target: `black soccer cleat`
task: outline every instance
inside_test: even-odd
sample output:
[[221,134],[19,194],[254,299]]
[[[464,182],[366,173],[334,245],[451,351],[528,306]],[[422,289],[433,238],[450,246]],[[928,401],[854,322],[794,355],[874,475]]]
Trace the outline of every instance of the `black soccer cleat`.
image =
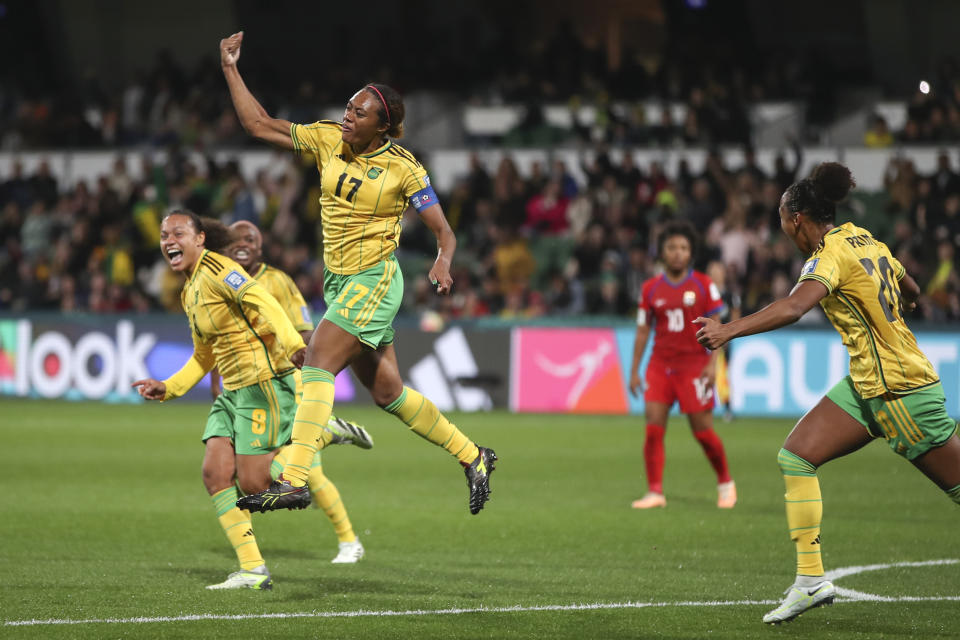
[[476,514],[483,509],[485,503],[489,498],[491,492],[488,479],[495,468],[494,462],[498,459],[495,452],[491,449],[478,446],[479,456],[470,464],[465,466],[465,473],[469,490],[469,509],[471,514]]
[[267,490],[240,498],[235,504],[238,508],[255,512],[265,512],[280,509],[303,509],[310,505],[312,500],[308,486],[294,487],[288,481],[279,479],[272,482]]

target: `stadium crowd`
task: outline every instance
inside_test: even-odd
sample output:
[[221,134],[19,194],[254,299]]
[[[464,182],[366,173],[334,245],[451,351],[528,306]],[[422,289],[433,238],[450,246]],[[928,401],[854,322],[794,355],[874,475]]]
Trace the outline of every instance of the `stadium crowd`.
[[[704,236],[697,267],[710,270],[735,306],[748,313],[787,293],[795,279],[800,259],[779,231],[776,213],[780,193],[798,176],[800,145],[785,150],[770,176],[757,166],[748,146],[744,166],[727,167],[719,153],[711,153],[704,171],[696,174],[683,162],[675,173],[656,164],[636,166],[627,150],[647,146],[745,144],[750,137],[746,106],[758,100],[788,99],[806,102],[810,121],[829,119],[835,85],[815,59],[782,54],[745,56],[734,48],[699,47],[689,41],[667,41],[656,69],[637,51],[624,48],[613,70],[601,47],[562,22],[548,36],[532,40],[486,35],[482,28],[464,28],[467,55],[451,54],[445,89],[470,104],[528,104],[527,115],[504,142],[547,146],[579,136],[585,148],[602,132],[603,146],[583,155],[578,172],[560,162],[537,163],[522,175],[506,150],[494,167],[473,158],[472,167],[441,200],[459,239],[453,297],[434,298],[427,287],[425,262],[436,250],[431,235],[408,210],[398,258],[408,263],[406,312],[432,311],[449,318],[501,317],[519,318],[582,313],[620,315],[632,313],[641,282],[656,271],[656,234],[665,222],[679,217],[691,221]],[[145,150],[136,172],[119,156],[111,171],[90,184],[61,185],[45,162],[27,176],[19,162],[0,178],[0,308],[144,312],[178,308],[178,284],[157,251],[160,218],[170,209],[182,207],[229,221],[250,220],[264,229],[268,261],[291,274],[315,308],[322,305],[317,171],[292,159],[248,180],[235,162],[215,162],[212,151],[255,144],[240,128],[217,62],[208,58],[187,70],[168,52],[160,52],[148,70],[112,85],[88,75],[70,93],[55,85],[25,88],[0,78],[0,149],[100,148]],[[872,225],[925,288],[924,315],[933,320],[960,319],[956,249],[960,240],[960,177],[946,154],[935,175],[920,175],[908,161],[891,159],[884,194],[855,194],[844,214]],[[884,147],[896,139],[929,142],[960,137],[960,73],[946,60],[931,83],[936,91],[914,95],[904,132],[890,132],[881,118],[874,121],[864,143]],[[359,73],[347,66],[337,68],[322,86],[306,80],[293,89],[268,69],[251,68],[249,80],[278,117],[303,122],[316,120],[316,108],[350,92]],[[596,105],[596,120],[559,133],[544,122],[544,102]],[[399,86],[416,86],[424,70],[398,59],[386,61],[381,73]],[[651,123],[640,105],[647,98],[685,104],[685,121],[673,122],[670,108]],[[160,166],[148,159],[161,148],[169,159]]]
[[[507,137],[506,143],[535,145],[582,136],[591,129],[603,130],[609,143],[648,145],[744,143],[749,139],[748,104],[763,100],[798,100],[807,103],[808,118],[829,117],[836,84],[822,73],[814,73],[815,59],[774,51],[761,56],[744,54],[733,47],[712,48],[687,40],[667,41],[659,65],[652,65],[649,52],[624,44],[616,68],[612,67],[602,43],[580,36],[569,23],[563,23],[539,37],[484,36],[483,28],[465,29],[457,46],[449,49],[431,90],[441,90],[468,104],[527,104],[526,118]],[[26,87],[0,76],[0,149],[168,147],[196,148],[249,146],[253,144],[238,125],[216,61],[207,56],[188,69],[170,51],[160,51],[149,67],[129,78],[102,78],[88,71],[69,89],[54,82]],[[319,83],[306,78],[295,80],[276,69],[252,64],[245,74],[270,112],[284,119],[301,122],[315,120],[318,106],[338,105],[366,72],[344,60]],[[597,106],[594,122],[579,122],[572,130],[558,130],[545,124],[541,108],[546,103]],[[414,56],[383,61],[377,76],[397,88],[422,86],[425,68],[403,61]],[[649,100],[685,105],[683,121],[675,121],[669,108],[654,120],[645,113],[642,102]]]
[[[624,45],[618,66],[612,69],[600,45],[579,35],[567,24],[560,24],[550,35],[519,45],[505,40],[468,47],[470,56],[452,54],[440,89],[467,104],[526,104],[526,116],[498,144],[540,146],[579,139],[594,140],[598,134],[609,144],[627,146],[656,146],[744,144],[750,142],[749,105],[766,100],[790,100],[803,104],[811,134],[834,117],[840,79],[831,76],[813,54],[801,55],[777,51],[752,56],[724,47],[708,50],[685,41],[666,42],[660,64],[652,67],[649,57]],[[215,60],[205,57],[191,68],[184,67],[169,51],[160,51],[149,68],[124,81],[86,74],[70,92],[56,84],[26,87],[0,77],[0,150],[51,148],[232,148],[254,144],[238,125]],[[917,90],[908,102],[907,120],[902,130],[890,131],[881,116],[872,117],[866,139],[868,146],[888,146],[896,141],[918,144],[960,140],[960,74],[952,58],[942,59],[926,93]],[[276,116],[296,122],[314,119],[319,105],[335,105],[355,88],[352,83],[364,73],[344,67],[321,84],[309,80],[293,81],[272,69],[252,67],[247,76]],[[571,130],[548,125],[543,114],[544,104],[594,105],[592,121],[575,120]],[[398,87],[417,86],[423,71],[387,61],[377,73]],[[646,112],[646,101],[684,106],[682,110],[661,109],[655,118]]]
[[[398,254],[408,278],[404,313],[434,312],[444,319],[490,317],[517,319],[587,313],[620,316],[632,314],[641,283],[656,272],[656,234],[667,221],[686,218],[703,234],[697,267],[709,270],[735,306],[748,313],[787,293],[795,282],[801,259],[780,231],[776,211],[782,190],[797,178],[800,148],[785,151],[777,160],[777,171],[770,176],[755,164],[749,149],[744,166],[726,167],[720,154],[710,154],[703,173],[693,173],[684,162],[673,176],[656,163],[637,167],[628,153],[620,156],[601,147],[581,158],[585,183],[578,182],[562,161],[535,165],[523,176],[508,153],[489,168],[474,156],[471,168],[441,200],[460,241],[453,272],[456,283],[452,297],[433,297],[424,277],[436,244],[411,208],[405,215],[403,237]],[[317,171],[292,159],[247,181],[234,162],[217,163],[208,157],[203,167],[183,154],[175,154],[161,166],[144,159],[136,178],[122,157],[94,183],[64,189],[45,162],[28,176],[18,163],[0,182],[0,309],[123,312],[179,309],[179,283],[158,254],[159,222],[167,210],[182,207],[229,221],[251,220],[264,230],[267,261],[291,274],[314,309],[322,309]],[[838,216],[875,229],[924,288],[922,313],[934,322],[960,319],[960,278],[957,255],[960,244],[960,174],[945,152],[934,175],[920,175],[909,161],[891,157],[884,193],[854,195]]]

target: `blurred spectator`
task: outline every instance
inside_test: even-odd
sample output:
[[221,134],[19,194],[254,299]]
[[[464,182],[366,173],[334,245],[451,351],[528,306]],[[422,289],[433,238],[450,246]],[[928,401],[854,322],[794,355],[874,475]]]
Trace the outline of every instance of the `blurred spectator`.
[[755,150],[751,145],[744,148],[744,165],[740,168],[739,173],[746,173],[751,177],[756,185],[763,183],[767,178],[765,171],[757,165]]
[[493,250],[492,259],[500,289],[504,296],[508,296],[525,291],[534,272],[536,266],[526,240],[519,235],[514,228],[508,226],[497,231],[497,242]]
[[775,166],[774,179],[781,193],[797,180],[797,174],[802,163],[803,158],[802,149],[796,139],[789,140],[792,152],[794,157],[792,165],[788,166],[785,158],[782,152],[778,153],[774,162]]
[[569,225],[567,217],[568,200],[563,194],[562,186],[559,180],[551,179],[544,184],[541,192],[530,199],[526,206],[526,217],[525,228],[539,233],[554,234],[561,233],[567,229]]
[[46,255],[51,239],[53,228],[53,221],[43,202],[37,199],[30,207],[20,231],[20,246],[27,261],[35,263]]
[[889,147],[893,144],[894,140],[893,136],[890,132],[885,118],[878,114],[875,114],[870,117],[870,123],[864,137],[864,145],[870,148],[885,148]]
[[941,151],[938,155],[937,162],[937,168],[931,178],[932,184],[932,195],[936,198],[943,198],[950,194],[960,192],[960,176],[952,170],[949,156],[945,151]]
[[[450,194],[439,194],[460,242],[453,267],[456,282],[452,296],[440,299],[430,294],[423,269],[436,249],[435,240],[413,211],[405,212],[399,260],[410,264],[403,311],[446,321],[486,316],[517,318],[588,313],[627,317],[633,314],[640,284],[656,272],[654,239],[665,221],[683,216],[704,232],[699,266],[715,260],[725,276],[726,293],[749,313],[790,289],[803,262],[779,231],[778,207],[783,183],[798,179],[799,150],[790,164],[781,154],[774,177],[767,177],[746,148],[744,165],[731,172],[718,152],[709,152],[703,173],[695,176],[683,158],[670,173],[658,162],[638,163],[629,151],[609,151],[603,145],[584,155],[585,181],[578,183],[560,160],[525,164],[530,170],[522,173],[509,155],[474,157]],[[322,310],[322,238],[318,235],[315,168],[283,155],[269,169],[244,177],[236,161],[221,162],[172,149],[169,162],[161,165],[144,156],[134,173],[120,154],[106,173],[90,183],[60,184],[41,161],[28,174],[21,163],[12,163],[0,182],[0,309],[58,309],[64,311],[136,312],[178,309],[181,279],[170,271],[158,250],[158,223],[172,207],[186,206],[228,220],[245,217],[260,221],[270,249],[268,260],[292,275],[314,310]],[[877,232],[923,288],[922,316],[935,321],[959,320],[960,179],[944,151],[933,174],[921,175],[911,161],[893,155],[884,176],[883,194],[853,193],[855,208],[838,208],[838,223],[851,219]],[[497,169],[491,177],[484,160]]]
[[931,304],[926,307],[927,317],[931,319],[941,321],[960,319],[960,280],[955,259],[955,244],[947,239],[937,244],[937,263],[932,277],[925,288],[924,293],[930,300]]
[[[884,176],[884,185],[890,197],[892,211],[907,211],[916,201],[917,197],[919,180],[914,165],[909,159],[893,156],[888,162]],[[930,184],[927,180],[926,185],[929,192]]]

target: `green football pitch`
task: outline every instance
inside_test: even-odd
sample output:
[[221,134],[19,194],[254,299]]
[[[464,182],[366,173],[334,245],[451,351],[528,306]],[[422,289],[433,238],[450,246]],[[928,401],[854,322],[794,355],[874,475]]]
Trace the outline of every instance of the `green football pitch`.
[[223,580],[237,565],[200,480],[201,435],[207,407],[195,404],[135,406],[0,400],[4,487],[0,506],[0,637],[7,638],[686,638],[955,638],[960,636],[959,510],[932,483],[879,442],[822,469],[824,562],[843,591],[834,606],[813,610],[791,623],[773,629],[759,622],[794,578],[794,551],[787,535],[776,454],[792,422],[742,419],[719,425],[741,500],[733,511],[717,510],[714,475],[684,422],[674,417],[667,436],[666,509],[638,513],[628,507],[643,491],[642,419],[625,417],[465,414],[452,416],[467,434],[499,453],[491,500],[478,516],[469,515],[463,470],[444,452],[411,434],[391,416],[370,408],[340,407],[341,414],[367,425],[377,442],[371,452],[342,446],[324,452],[324,468],[339,487],[368,554],[358,565],[331,565],[337,538],[320,510],[255,515],[253,525],[276,584],[272,592],[208,591],[203,586]]

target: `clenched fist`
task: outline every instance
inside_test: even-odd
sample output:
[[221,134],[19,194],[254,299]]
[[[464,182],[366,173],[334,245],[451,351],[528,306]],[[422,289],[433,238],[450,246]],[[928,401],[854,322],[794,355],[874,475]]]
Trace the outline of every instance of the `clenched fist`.
[[239,60],[241,43],[243,38],[243,32],[241,31],[221,40],[220,43],[220,54],[222,67],[235,66]]

